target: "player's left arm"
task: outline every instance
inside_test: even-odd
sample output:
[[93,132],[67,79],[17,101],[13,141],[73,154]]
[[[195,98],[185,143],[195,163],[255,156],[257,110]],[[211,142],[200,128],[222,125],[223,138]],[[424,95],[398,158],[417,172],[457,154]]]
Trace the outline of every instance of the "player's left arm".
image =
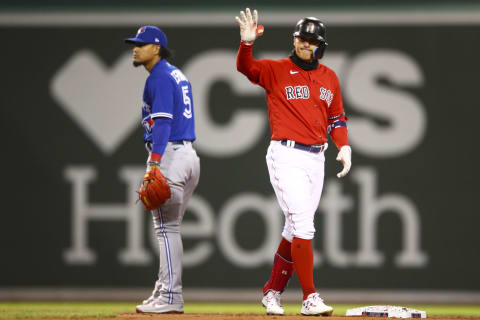
[[152,84],[149,88],[153,101],[151,117],[153,122],[152,131],[152,139],[153,141],[152,148],[147,170],[148,171],[153,167],[159,167],[161,159],[163,155],[170,136],[172,120],[173,118],[173,111],[174,95],[175,89],[169,78],[158,78],[152,80]]
[[148,78],[146,86],[146,94],[151,97],[152,107],[149,122],[151,126],[152,144],[149,149],[150,155],[148,160],[146,173],[138,192],[139,198],[142,202],[147,210],[154,210],[159,207],[171,197],[171,190],[168,182],[160,170],[160,162],[170,136],[171,124],[173,117],[173,102],[174,88],[169,81],[161,78]]
[[350,171],[351,165],[351,148],[349,145],[348,138],[347,119],[343,106],[343,101],[342,101],[340,88],[337,78],[337,83],[336,87],[330,107],[328,109],[328,125],[327,132],[329,133],[332,140],[336,145],[339,151],[336,160],[341,162],[343,165],[343,170],[337,174],[337,178],[342,178]]

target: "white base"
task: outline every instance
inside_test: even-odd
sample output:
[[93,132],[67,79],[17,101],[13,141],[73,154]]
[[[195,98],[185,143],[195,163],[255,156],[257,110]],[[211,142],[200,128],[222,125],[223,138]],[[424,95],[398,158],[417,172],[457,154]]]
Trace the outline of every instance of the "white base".
[[426,312],[409,308],[404,307],[387,305],[384,306],[380,305],[374,306],[368,306],[357,308],[347,310],[346,316],[362,316],[377,317],[400,318],[426,318]]

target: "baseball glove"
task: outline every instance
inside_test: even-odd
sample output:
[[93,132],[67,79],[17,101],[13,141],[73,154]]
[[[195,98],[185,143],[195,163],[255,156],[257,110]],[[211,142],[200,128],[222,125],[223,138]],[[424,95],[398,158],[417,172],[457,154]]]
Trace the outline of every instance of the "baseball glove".
[[171,197],[171,191],[167,181],[158,168],[159,167],[154,167],[145,174],[144,179],[140,188],[138,192],[139,196],[139,200],[143,203],[146,209],[150,211],[156,209],[162,205],[167,200]]

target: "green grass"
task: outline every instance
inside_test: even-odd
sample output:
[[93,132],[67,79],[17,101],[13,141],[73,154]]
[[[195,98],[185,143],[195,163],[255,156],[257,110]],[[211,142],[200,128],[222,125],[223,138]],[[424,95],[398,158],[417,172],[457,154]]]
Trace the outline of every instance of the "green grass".
[[38,318],[59,318],[110,317],[116,317],[119,313],[130,312],[135,312],[135,304],[129,303],[75,303],[67,302],[63,303],[47,302],[33,302],[31,303],[0,303],[0,319],[15,319]]
[[[69,302],[63,303],[48,302],[10,303],[0,302],[0,319],[23,319],[46,318],[86,318],[115,317],[122,313],[130,313],[135,312],[135,302],[129,303],[118,303],[114,302],[108,303],[73,303]],[[236,314],[240,313],[259,314],[263,314],[265,309],[258,303],[253,304],[237,303],[187,303],[185,306],[185,313],[213,313]],[[475,316],[480,317],[480,305],[466,305],[468,306],[456,305],[449,306],[441,305],[401,305],[404,306],[426,311],[428,316]],[[344,315],[347,309],[363,306],[366,304],[351,305],[341,304],[334,304],[334,315]],[[286,314],[299,314],[300,310],[300,304],[284,304]]]

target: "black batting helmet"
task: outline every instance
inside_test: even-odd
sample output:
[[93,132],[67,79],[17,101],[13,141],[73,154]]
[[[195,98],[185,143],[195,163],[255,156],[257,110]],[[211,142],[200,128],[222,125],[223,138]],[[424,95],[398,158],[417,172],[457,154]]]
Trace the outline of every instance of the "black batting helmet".
[[318,48],[315,52],[315,57],[318,59],[322,58],[325,50],[327,46],[326,37],[326,28],[325,24],[318,19],[314,17],[307,17],[298,21],[295,27],[293,35],[295,37],[302,37],[308,39],[314,39]]

